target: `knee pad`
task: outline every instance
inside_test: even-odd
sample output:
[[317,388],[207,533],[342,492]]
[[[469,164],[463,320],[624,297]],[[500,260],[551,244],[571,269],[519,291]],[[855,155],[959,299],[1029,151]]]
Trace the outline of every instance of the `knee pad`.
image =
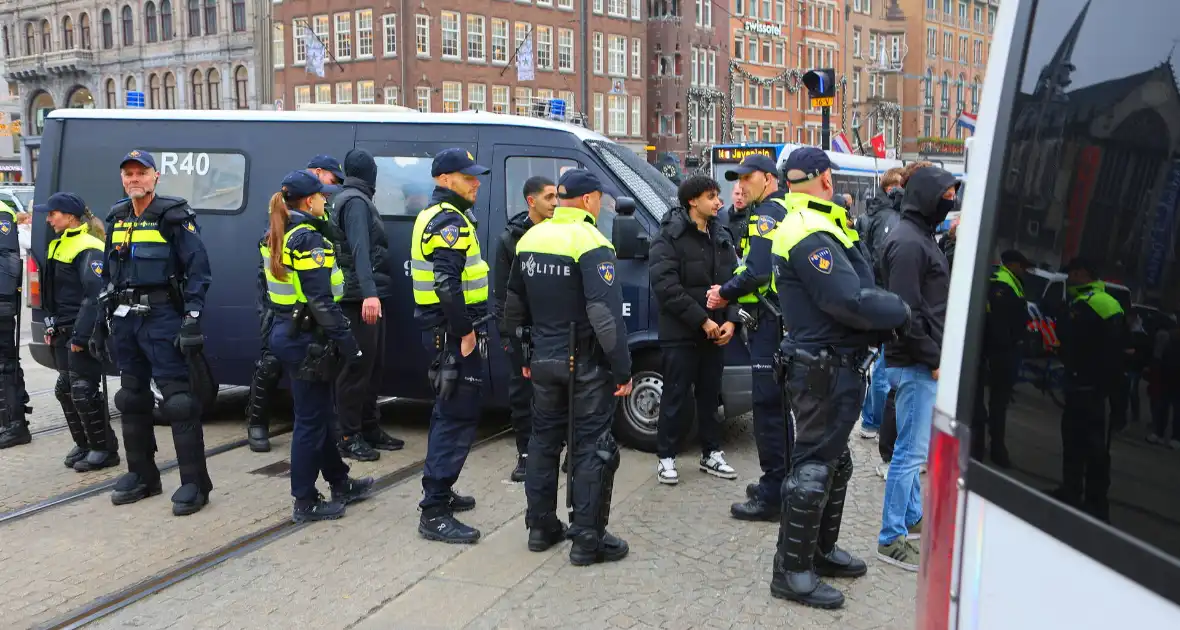
[[98,391],[96,384],[84,379],[72,380],[70,387],[70,395],[72,399],[90,401],[97,397]]
[[833,487],[846,485],[852,477],[854,466],[852,457],[849,449],[845,448],[835,464],[832,483]]
[[281,373],[281,362],[271,353],[264,351],[255,363],[256,371],[256,377],[265,380],[277,380]]
[[792,507],[797,507],[802,510],[817,509],[822,506],[825,501],[831,479],[831,469],[826,464],[815,462],[803,462],[794,468],[784,483],[784,497],[789,496]]
[[115,394],[115,407],[124,414],[150,414],[154,406],[154,399],[150,390],[136,377],[125,375],[121,379],[121,389]]
[[600,435],[595,444],[595,456],[603,462],[606,469],[612,473],[619,467],[621,460],[621,456],[620,451],[614,438],[612,433],[609,429]]
[[181,391],[165,395],[160,405],[160,414],[174,426],[195,420],[196,402],[188,391]]
[[59,372],[59,375],[55,384],[54,391],[56,397],[60,400],[64,398],[69,398],[71,394],[71,382],[67,372]]

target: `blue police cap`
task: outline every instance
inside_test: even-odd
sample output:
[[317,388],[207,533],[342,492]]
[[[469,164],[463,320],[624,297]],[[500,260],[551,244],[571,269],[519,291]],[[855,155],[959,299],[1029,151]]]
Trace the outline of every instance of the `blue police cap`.
[[120,168],[130,162],[135,162],[145,167],[157,170],[157,167],[154,158],[151,153],[146,151],[135,149],[126,154],[120,164]]
[[773,160],[764,155],[758,154],[751,154],[742,159],[741,163],[731,171],[726,172],[725,177],[727,181],[736,181],[743,175],[758,172],[762,172],[777,176],[777,169]]
[[85,213],[87,208],[85,203],[80,197],[75,194],[66,192],[61,192],[51,195],[44,206],[44,211],[58,211],[76,216],[81,218]]
[[811,180],[830,170],[838,170],[837,166],[833,164],[828,156],[823,150],[816,147],[800,147],[791,152],[784,163],[783,172],[788,183],[799,183]]
[[490,169],[476,163],[473,156],[469,151],[459,148],[450,148],[439,152],[434,158],[431,170],[431,176],[436,177],[443,174],[452,173],[459,173],[478,176],[490,173]]
[[340,181],[344,181],[345,175],[340,162],[330,155],[321,154],[314,157],[308,163],[306,168],[311,169],[322,169],[331,173]]
[[612,190],[606,186],[590,171],[583,169],[569,169],[560,176],[557,186],[558,197],[562,199],[574,199],[597,191],[616,196]]
[[301,199],[317,193],[328,195],[338,192],[340,188],[336,186],[325,185],[313,174],[305,170],[296,170],[286,175],[281,184],[281,191],[286,199]]

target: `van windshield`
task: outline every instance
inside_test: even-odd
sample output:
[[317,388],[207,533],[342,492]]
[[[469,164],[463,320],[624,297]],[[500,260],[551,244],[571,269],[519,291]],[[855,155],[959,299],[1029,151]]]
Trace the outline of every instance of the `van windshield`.
[[635,197],[637,202],[647,208],[658,222],[676,203],[676,187],[654,167],[630,150],[613,142],[597,141],[587,141],[587,143]]

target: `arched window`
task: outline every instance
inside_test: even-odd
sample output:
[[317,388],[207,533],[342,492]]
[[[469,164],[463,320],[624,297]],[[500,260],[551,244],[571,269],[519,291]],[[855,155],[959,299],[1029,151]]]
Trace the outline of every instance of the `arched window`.
[[134,76],[128,76],[125,81],[125,88],[126,92],[130,92],[137,91],[137,82]]
[[923,81],[924,97],[924,106],[928,108],[933,107],[933,73],[932,69],[928,68],[925,73],[925,77]]
[[207,105],[209,109],[221,109],[221,96],[220,92],[221,82],[220,75],[216,69],[212,68],[207,71],[207,86],[208,94]]
[[109,9],[103,9],[101,16],[102,40],[102,45],[103,49],[111,49],[113,46],[113,22],[112,15]]
[[62,20],[62,46],[64,50],[70,50],[74,49],[74,25],[71,17],[67,15]]
[[158,41],[158,26],[155,3],[150,1],[146,3],[144,10],[145,32],[145,39],[147,43],[154,43]]
[[971,87],[971,96],[972,112],[977,113],[979,101],[979,88],[980,80],[978,76],[974,76]]
[[116,85],[114,79],[107,79],[105,83],[105,102],[106,108],[112,109],[117,107],[117,100]]
[[25,55],[33,55],[37,53],[36,33],[34,25],[31,23],[27,23],[25,29]]
[[204,90],[203,75],[200,70],[193,70],[191,74],[189,95],[190,93],[190,107],[193,109],[203,109],[203,94]]
[[80,33],[80,45],[83,50],[90,50],[92,46],[91,39],[91,28],[90,19],[87,13],[82,13],[79,19]]
[[52,52],[52,38],[50,22],[46,19],[43,19],[40,24],[42,52]]
[[177,105],[176,92],[176,82],[175,75],[168,71],[164,76],[164,107],[167,109],[175,109]]
[[206,35],[213,35],[217,33],[217,0],[206,0],[204,11],[204,31]]
[[122,40],[124,46],[132,46],[135,42],[133,11],[129,5],[125,5],[122,10]]
[[942,107],[945,109],[949,109],[949,96],[950,74],[948,72],[943,75],[941,82],[941,91]]
[[188,0],[188,37],[194,37],[200,36],[200,0]]
[[160,7],[160,29],[162,41],[169,41],[173,39],[174,35],[172,16],[172,6],[170,0],[162,0]]
[[956,86],[956,101],[960,109],[965,109],[966,105],[964,97],[966,86],[966,79],[965,74],[961,73],[960,72]]
[[236,107],[239,109],[249,109],[248,79],[248,70],[243,66],[238,66],[235,72],[235,95]]
[[160,105],[160,86],[159,77],[154,73],[149,76],[149,99],[148,106],[153,109],[158,109]]

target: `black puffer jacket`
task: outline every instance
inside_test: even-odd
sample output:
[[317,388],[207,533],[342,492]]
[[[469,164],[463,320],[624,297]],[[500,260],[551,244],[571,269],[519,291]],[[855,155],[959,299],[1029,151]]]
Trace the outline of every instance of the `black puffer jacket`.
[[383,223],[372,199],[376,187],[377,167],[373,156],[363,149],[352,149],[346,156],[344,162],[345,178],[342,191],[335,195],[332,219],[344,236],[344,243],[337,246],[337,252],[346,281],[343,302],[358,302],[370,297],[385,299],[393,297],[393,267]]
[[516,247],[521,237],[534,225],[527,211],[523,211],[510,218],[505,229],[498,238],[496,245],[493,292],[496,299],[496,311],[498,318],[503,318],[505,300],[507,292],[507,286],[512,265],[515,258]]
[[897,226],[901,215],[901,205],[905,190],[899,187],[895,187],[884,196],[873,197],[867,200],[865,214],[857,220],[857,230],[865,247],[873,265],[879,277],[881,252],[884,243],[889,232]]
[[733,240],[728,230],[715,219],[708,221],[708,233],[702,233],[692,221],[685,209],[673,208],[663,219],[659,233],[653,241],[650,250],[649,270],[651,286],[659,308],[659,338],[661,342],[698,342],[706,339],[701,326],[710,318],[719,324],[729,321],[740,322],[737,305],[711,311],[706,309],[706,293],[711,286],[723,284],[732,277],[737,261]]

